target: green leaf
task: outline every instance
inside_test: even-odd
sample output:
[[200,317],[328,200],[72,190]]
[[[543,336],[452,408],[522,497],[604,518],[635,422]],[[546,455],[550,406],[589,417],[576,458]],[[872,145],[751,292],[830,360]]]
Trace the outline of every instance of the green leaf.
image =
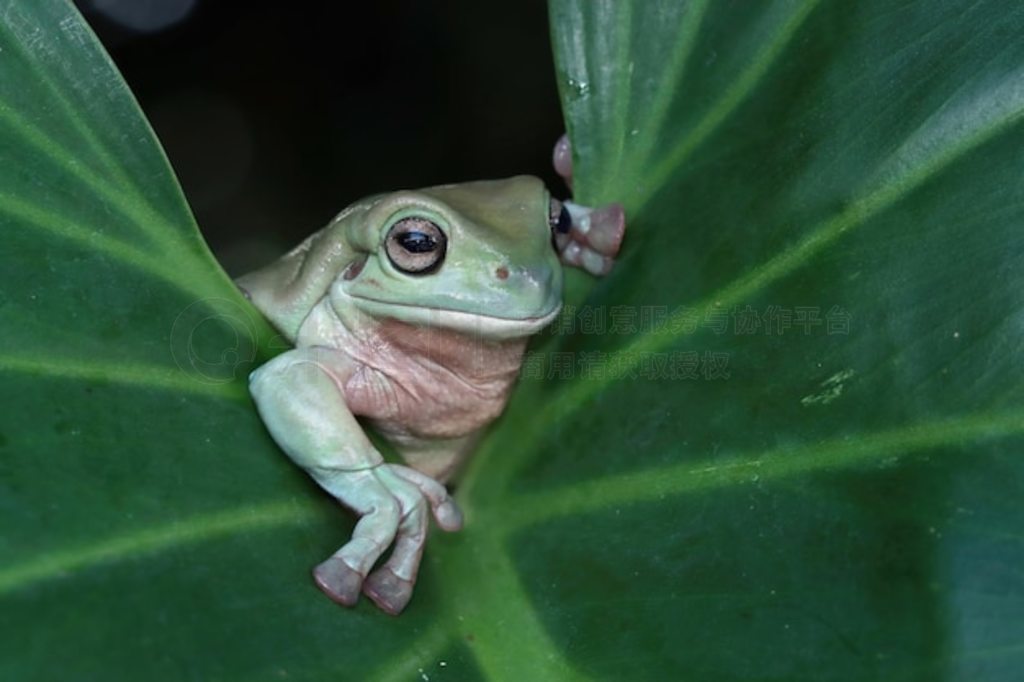
[[307,571],[344,541],[353,523],[269,442],[245,393],[245,372],[281,346],[208,255],[163,155],[119,76],[73,9],[63,2],[0,0],[0,580],[0,679],[504,679],[1011,680],[1024,665],[1024,438],[1024,281],[1024,128],[1024,8],[1008,2],[727,2],[660,0],[552,0],[551,9],[557,75],[575,151],[576,199],[587,204],[624,201],[629,219],[626,248],[613,274],[582,295],[579,277],[559,334],[543,338],[512,404],[457,486],[469,523],[459,535],[433,534],[415,598],[401,618],[391,619],[366,604],[344,611],[318,594]]
[[[528,450],[508,478],[520,531],[510,545],[522,575],[556,647],[580,646],[574,664],[595,677],[642,679],[1014,679],[1024,665],[1024,464],[1020,449],[1024,427],[1024,297],[1024,185],[1024,43],[1009,38],[1024,29],[1023,8],[1008,2],[602,2],[552,1],[558,74],[579,170],[577,192],[584,202],[624,201],[630,221],[626,254],[587,304],[637,312],[637,334],[577,335],[563,345],[577,354],[608,353],[607,365],[640,378],[578,380],[553,393]],[[697,379],[644,379],[674,357],[681,371],[696,359]],[[728,361],[728,379],[702,375],[716,357]],[[643,310],[667,309],[665,323],[643,326]]]

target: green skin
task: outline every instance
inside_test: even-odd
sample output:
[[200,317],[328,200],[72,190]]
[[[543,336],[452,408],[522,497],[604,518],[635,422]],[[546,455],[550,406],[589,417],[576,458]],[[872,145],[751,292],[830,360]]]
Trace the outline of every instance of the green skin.
[[[464,458],[483,429],[501,413],[516,378],[527,340],[555,318],[561,306],[562,258],[569,247],[591,251],[608,261],[596,269],[608,268],[622,234],[621,208],[603,213],[571,205],[573,232],[553,235],[552,200],[539,179],[522,175],[506,180],[477,182],[377,195],[355,203],[279,261],[237,280],[248,297],[295,346],[251,373],[250,390],[268,430],[278,445],[324,489],[361,517],[349,542],[313,571],[316,584],[335,601],[351,607],[362,591],[387,613],[399,614],[411,597],[432,513],[441,529],[453,531],[462,527],[462,515],[442,484]],[[442,232],[445,243],[426,254],[405,251],[397,235],[427,219]],[[395,448],[409,466],[385,462],[366,435],[356,415],[373,425]],[[438,261],[428,271],[413,273],[402,270],[415,258]],[[585,233],[592,216],[598,228],[600,250],[588,245]],[[375,562],[393,542],[394,548],[386,563],[371,573]]]

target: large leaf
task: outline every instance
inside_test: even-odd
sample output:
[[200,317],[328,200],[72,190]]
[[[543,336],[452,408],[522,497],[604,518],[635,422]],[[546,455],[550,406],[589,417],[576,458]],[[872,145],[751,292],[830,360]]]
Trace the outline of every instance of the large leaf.
[[[565,344],[576,353],[607,352],[620,371],[635,369],[641,378],[581,381],[553,394],[533,442],[510,476],[518,525],[509,547],[551,640],[563,650],[578,642],[577,666],[592,675],[634,679],[666,675],[703,679],[1015,679],[1024,667],[1024,457],[1024,368],[1021,335],[1024,318],[1024,42],[1024,7],[1009,2],[602,2],[559,0],[552,4],[559,77],[580,170],[577,189],[584,202],[623,200],[633,223],[627,255],[591,299],[610,310],[666,306],[670,318],[635,335],[576,336]],[[684,379],[645,379],[659,363],[685,351],[728,362],[729,377]]]
[[1009,2],[679,2],[675,0],[555,0],[552,8],[558,78],[576,151],[577,196],[582,202],[624,201],[631,220],[627,248],[618,266],[541,345],[508,413],[483,446],[458,486],[469,524],[460,535],[432,537],[420,587],[406,614],[393,620],[365,604],[348,612],[323,599],[307,578],[308,568],[344,541],[352,523],[269,443],[245,395],[244,375],[274,340],[207,255],[164,159],[121,80],[75,13],[60,1],[0,1],[0,468],[0,676],[4,679],[368,679],[979,679],[1012,679],[1024,663],[1024,469],[1019,452],[1024,416],[1021,351],[1024,133],[1024,10]]

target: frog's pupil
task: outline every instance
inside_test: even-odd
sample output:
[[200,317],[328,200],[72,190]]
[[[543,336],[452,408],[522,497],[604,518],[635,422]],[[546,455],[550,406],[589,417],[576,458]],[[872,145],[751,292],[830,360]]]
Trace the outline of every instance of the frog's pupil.
[[411,253],[427,253],[435,250],[437,243],[435,239],[429,235],[425,233],[417,231],[409,231],[398,236],[398,242],[405,250]]

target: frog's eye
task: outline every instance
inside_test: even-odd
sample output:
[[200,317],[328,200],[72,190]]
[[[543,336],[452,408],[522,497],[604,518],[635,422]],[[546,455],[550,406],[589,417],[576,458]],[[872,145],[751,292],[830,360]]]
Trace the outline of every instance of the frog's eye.
[[386,253],[392,264],[400,271],[411,274],[427,274],[437,269],[444,260],[447,242],[444,232],[432,221],[423,217],[414,216],[401,219],[390,228],[386,240]]
[[559,236],[568,234],[572,224],[572,220],[568,210],[562,202],[552,198],[550,202],[549,215],[549,223],[552,233],[552,240],[554,241]]

